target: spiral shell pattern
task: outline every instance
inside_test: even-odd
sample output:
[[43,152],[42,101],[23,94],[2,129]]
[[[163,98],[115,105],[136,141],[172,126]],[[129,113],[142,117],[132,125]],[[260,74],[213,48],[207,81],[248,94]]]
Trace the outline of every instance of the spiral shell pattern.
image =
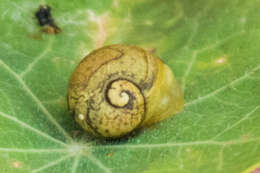
[[69,109],[74,115],[77,122],[87,131],[97,136],[102,136],[108,138],[115,138],[123,136],[135,130],[166,118],[182,109],[184,102],[183,95],[179,86],[174,78],[173,74],[168,66],[164,65],[160,59],[140,48],[135,46],[119,45],[111,45],[95,50],[83,59],[73,72],[69,81],[68,92],[68,105]]

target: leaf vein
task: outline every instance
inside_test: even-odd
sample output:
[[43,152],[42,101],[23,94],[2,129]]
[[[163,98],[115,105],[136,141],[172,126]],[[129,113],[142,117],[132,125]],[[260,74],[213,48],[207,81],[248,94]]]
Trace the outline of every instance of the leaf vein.
[[51,162],[50,162],[47,164],[43,166],[33,170],[32,171],[31,173],[34,173],[39,172],[43,170],[58,164],[59,163],[73,156],[74,155],[67,155],[65,156],[60,158]]
[[184,92],[185,90],[186,84],[186,80],[191,70],[193,65],[197,58],[197,51],[194,51],[192,55],[191,61],[190,62],[184,74],[184,75],[182,82],[182,86]]
[[242,117],[244,118],[242,118],[230,126],[229,126],[222,131],[212,138],[212,140],[215,139],[228,131],[232,129],[247,119],[255,112],[260,108],[260,105],[258,106],[244,116]]
[[0,61],[0,65],[4,67],[9,73],[15,77],[17,81],[21,84],[23,88],[32,98],[39,107],[47,117],[57,128],[67,139],[71,141],[72,139],[69,134],[65,131],[65,129],[61,127],[61,126],[56,120],[53,116],[45,107],[41,102],[34,94],[30,89],[25,83],[22,78],[18,75],[8,66],[1,60]]
[[90,160],[100,168],[106,173],[112,173],[109,168],[108,168],[99,160],[95,157],[93,155],[89,154],[87,158]]
[[179,147],[188,146],[211,145],[222,146],[235,145],[247,143],[253,142],[260,141],[260,137],[255,137],[257,138],[245,139],[238,139],[226,141],[215,141],[211,140],[199,141],[189,142],[171,143],[152,144],[141,144],[123,145],[119,145],[101,146],[97,146],[92,148],[97,148],[101,147],[104,148],[108,148],[127,149],[125,148],[132,149],[136,149],[141,148],[139,149],[146,148],[144,149],[155,148],[160,148]]
[[185,104],[186,107],[203,101],[223,91],[229,87],[238,83],[248,78],[249,78],[249,76],[255,72],[260,69],[260,65],[258,65],[258,66],[254,68],[250,71],[245,73],[245,74],[238,78],[225,85],[224,86],[217,89],[201,97],[199,97],[196,99]]
[[77,155],[74,160],[74,162],[72,166],[72,170],[71,173],[76,173],[77,171],[77,170],[79,163],[80,159],[80,155]]
[[10,152],[25,153],[48,153],[59,152],[63,152],[67,153],[68,152],[67,149],[28,149],[12,148],[0,148],[0,152]]
[[30,130],[38,134],[39,135],[44,137],[56,143],[66,146],[66,145],[68,145],[63,142],[52,137],[47,134],[42,132],[37,129],[36,129],[33,127],[17,119],[17,118],[10,115],[6,114],[2,112],[0,112],[0,116],[4,117],[5,118],[13,121],[21,126]]
[[24,71],[20,73],[21,78],[22,78],[29,72],[30,72],[37,63],[38,62],[51,50],[51,45],[52,47],[53,41],[55,39],[51,38],[48,44],[44,50],[36,57],[34,59],[27,67]]

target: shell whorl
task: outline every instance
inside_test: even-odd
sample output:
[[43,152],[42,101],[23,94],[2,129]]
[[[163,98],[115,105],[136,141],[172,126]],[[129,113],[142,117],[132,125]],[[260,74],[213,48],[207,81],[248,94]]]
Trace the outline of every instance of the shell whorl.
[[[68,88],[68,100],[69,110],[74,113],[76,121],[85,129],[97,136],[113,138],[120,137],[125,135],[140,127],[163,119],[162,117],[153,118],[155,110],[150,107],[156,103],[155,99],[160,99],[160,90],[156,89],[160,83],[166,81],[166,78],[171,78],[171,82],[174,82],[172,72],[167,76],[170,71],[165,70],[162,62],[157,58],[142,49],[135,46],[117,45],[113,45],[104,47],[94,51],[82,60],[71,76]],[[169,85],[166,82],[164,87]],[[161,74],[165,77],[160,77]]]

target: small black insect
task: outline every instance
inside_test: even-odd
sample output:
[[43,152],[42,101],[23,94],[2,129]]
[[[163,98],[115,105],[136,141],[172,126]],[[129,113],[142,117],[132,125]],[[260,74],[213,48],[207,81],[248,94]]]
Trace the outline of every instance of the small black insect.
[[39,11],[36,11],[35,15],[38,20],[39,25],[43,27],[43,30],[41,31],[47,32],[45,33],[51,34],[55,33],[56,34],[61,32],[61,30],[56,24],[53,18],[52,19],[51,11],[51,7],[47,5],[40,5],[39,9],[37,10]]

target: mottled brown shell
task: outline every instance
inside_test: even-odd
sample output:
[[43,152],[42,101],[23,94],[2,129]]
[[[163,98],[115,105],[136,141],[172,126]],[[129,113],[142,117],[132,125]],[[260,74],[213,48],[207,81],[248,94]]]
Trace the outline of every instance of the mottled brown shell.
[[76,121],[87,131],[97,136],[101,136],[109,138],[115,138],[123,136],[133,131],[134,129],[146,126],[166,118],[178,112],[183,108],[184,102],[183,94],[180,87],[174,78],[173,74],[167,65],[163,64],[159,58],[136,46],[118,45],[112,45],[97,49],[84,58],[76,68],[70,78],[68,88],[68,103],[69,109],[75,116]]

